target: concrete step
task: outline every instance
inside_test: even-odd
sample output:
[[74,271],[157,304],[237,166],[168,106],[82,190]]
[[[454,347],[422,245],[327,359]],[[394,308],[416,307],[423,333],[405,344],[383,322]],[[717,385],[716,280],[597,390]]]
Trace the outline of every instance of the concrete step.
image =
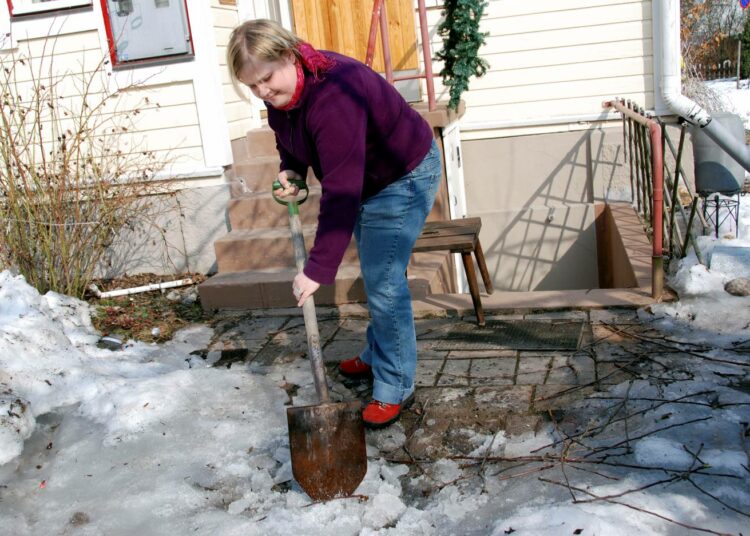
[[[199,286],[199,291],[202,307],[208,311],[216,309],[236,309],[241,310],[263,308],[296,307],[296,302],[291,292],[291,283],[296,273],[295,268],[280,268],[216,274]],[[447,292],[446,287],[448,265],[451,256],[445,252],[416,253],[406,271],[413,300],[423,299],[430,295]],[[334,305],[350,303],[365,303],[366,299],[359,265],[355,263],[345,263],[340,266],[334,285],[322,285],[315,295],[316,305]]]
[[246,152],[247,156],[251,158],[269,156],[277,156],[276,142],[275,135],[270,127],[266,126],[248,131],[245,138]]
[[[261,228],[284,227],[288,229],[288,212],[286,207],[276,202],[269,191],[250,193],[231,199],[228,204],[228,216],[232,230],[239,229]],[[318,218],[321,189],[318,185],[310,188],[308,200],[301,205],[300,218],[303,225],[316,223]]]
[[[223,237],[214,242],[214,246],[219,273],[279,268],[294,266],[294,260],[293,247],[288,224],[284,227],[249,229],[235,229]],[[303,225],[303,234],[306,250],[310,251],[314,241],[317,225]],[[345,253],[342,262],[346,263],[358,261],[358,257],[355,243],[352,239]]]
[[[231,173],[234,180],[244,185],[245,190],[244,193],[265,192],[270,191],[271,185],[278,175],[279,171],[279,158],[277,154],[276,156],[269,156],[249,158],[246,160],[236,160],[232,166]],[[236,197],[238,194],[233,191],[231,196]]]

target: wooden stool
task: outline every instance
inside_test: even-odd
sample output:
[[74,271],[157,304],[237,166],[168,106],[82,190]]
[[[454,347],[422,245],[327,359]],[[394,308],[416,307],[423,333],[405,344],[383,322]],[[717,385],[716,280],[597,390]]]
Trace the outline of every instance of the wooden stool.
[[478,236],[481,228],[481,219],[477,217],[452,220],[427,222],[413,249],[413,252],[422,252],[444,250],[461,254],[479,327],[485,325],[485,318],[480,296],[476,274],[471,256],[473,252],[482,277],[486,292],[492,295],[493,289]]

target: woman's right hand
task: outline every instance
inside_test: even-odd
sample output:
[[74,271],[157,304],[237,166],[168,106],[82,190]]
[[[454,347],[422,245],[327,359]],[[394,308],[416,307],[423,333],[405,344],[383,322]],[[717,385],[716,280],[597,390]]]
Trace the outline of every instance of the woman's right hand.
[[300,174],[292,170],[283,170],[278,175],[277,179],[282,185],[284,187],[274,190],[275,195],[280,198],[295,197],[299,192],[299,187],[289,182],[290,179],[299,180],[303,180]]

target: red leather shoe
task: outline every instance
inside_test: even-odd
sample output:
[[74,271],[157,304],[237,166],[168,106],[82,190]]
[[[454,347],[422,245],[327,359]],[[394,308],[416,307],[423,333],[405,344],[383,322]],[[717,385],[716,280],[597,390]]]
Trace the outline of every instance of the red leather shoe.
[[342,361],[339,365],[339,371],[345,376],[352,378],[372,378],[373,376],[371,366],[362,361],[358,355],[357,357]]
[[384,428],[397,421],[400,417],[402,410],[407,409],[412,403],[414,399],[413,393],[399,404],[389,404],[374,400],[370,402],[364,410],[362,415],[365,427],[375,429]]

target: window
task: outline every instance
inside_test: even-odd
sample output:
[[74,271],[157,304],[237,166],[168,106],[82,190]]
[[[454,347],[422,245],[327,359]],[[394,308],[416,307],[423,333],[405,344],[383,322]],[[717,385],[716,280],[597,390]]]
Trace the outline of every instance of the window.
[[92,0],[7,0],[8,8],[11,16],[15,16],[40,13],[61,10],[78,7],[92,6]]
[[102,0],[103,12],[112,61],[114,66],[179,60],[193,57],[193,48],[187,11],[186,0]]

